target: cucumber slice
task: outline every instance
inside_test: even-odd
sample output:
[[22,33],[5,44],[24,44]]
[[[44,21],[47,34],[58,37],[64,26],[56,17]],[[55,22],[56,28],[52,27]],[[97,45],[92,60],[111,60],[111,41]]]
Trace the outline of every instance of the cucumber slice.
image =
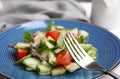
[[86,52],[87,51],[93,46],[90,44],[80,44]]
[[47,62],[43,60],[40,62],[40,64],[45,65],[49,65],[48,62]]
[[66,50],[66,46],[64,44],[62,48],[58,48],[54,50],[54,53],[57,54],[61,52],[62,50]]
[[46,37],[43,38],[43,42],[49,49],[53,49],[55,46],[53,44],[48,41]]
[[14,62],[14,65],[20,65],[23,61],[24,59],[29,58],[33,55],[32,54],[28,54],[28,55],[24,57],[18,61]]
[[51,50],[46,50],[48,49],[44,50],[41,52],[41,55],[46,58],[48,57],[48,52]]
[[72,28],[70,32],[76,35],[78,34],[78,28],[73,28],[73,30]]
[[49,75],[51,71],[52,67],[48,64],[44,64],[40,63],[37,65],[37,70],[39,75]]
[[32,69],[30,70],[35,70],[37,66],[40,61],[39,59],[31,57],[32,58],[27,58],[23,60],[23,64],[30,68]]
[[49,65],[38,64],[37,69],[39,69],[39,71],[43,73],[50,72],[52,67]]
[[62,30],[66,29],[62,26],[57,26],[56,29],[61,31]]
[[77,63],[73,62],[68,65],[64,67],[70,72],[73,72],[80,68],[80,67]]
[[46,45],[49,49],[53,49],[55,46],[49,42],[47,41],[46,40]]
[[25,70],[30,71],[34,69],[31,68],[26,66]]
[[38,72],[39,75],[48,75],[52,72]]
[[88,50],[87,54],[88,53],[95,61],[96,59],[96,51],[94,50]]
[[79,30],[78,35],[83,37],[83,39],[86,39],[89,35],[89,33],[87,31],[83,30]]
[[97,48],[96,48],[92,46],[90,49],[91,50],[93,50],[97,52]]
[[79,37],[81,38],[77,41],[80,43],[87,43],[87,40],[82,36]]
[[56,41],[52,38],[51,37],[47,37],[48,42],[53,43],[51,44],[56,45]]
[[59,49],[54,50],[55,54],[57,54],[63,50],[62,48],[57,48]]
[[49,49],[53,49],[55,46],[51,43],[48,41],[46,37],[42,37],[44,38],[41,40],[41,46],[44,45],[48,47]]
[[26,43],[24,43],[18,42],[14,47],[18,49],[18,48],[22,49],[26,49],[31,47],[30,44]]
[[53,52],[49,52],[49,56],[48,54],[49,59],[49,63],[53,66],[57,66],[56,58]]
[[67,30],[63,30],[58,38],[57,42],[57,46],[60,47],[62,47],[64,44],[63,40],[65,37],[67,32],[65,31]]
[[53,76],[60,75],[65,73],[65,68],[61,66],[62,67],[59,67],[52,69],[51,74]]

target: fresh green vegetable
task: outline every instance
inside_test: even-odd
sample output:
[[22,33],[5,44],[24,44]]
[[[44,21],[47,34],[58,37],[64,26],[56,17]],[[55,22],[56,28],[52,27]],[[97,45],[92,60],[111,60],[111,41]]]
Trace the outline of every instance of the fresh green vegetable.
[[62,67],[57,67],[53,69],[52,68],[51,75],[53,76],[60,75],[65,73],[65,68],[61,66]]
[[53,20],[48,26],[44,32],[38,31],[32,34],[28,31],[25,31],[24,33],[24,37],[21,39],[25,41],[23,42],[19,42],[14,45],[14,49],[15,47],[17,50],[16,56],[17,60],[14,64],[17,65],[24,65],[25,69],[25,70],[30,71],[35,71],[40,75],[49,75],[54,76],[61,75],[67,72],[73,72],[80,68],[81,67],[77,64],[75,62],[72,58],[72,57],[66,47],[63,41],[63,40],[67,35],[70,31],[72,33],[75,38],[80,44],[83,48],[92,58],[96,60],[97,48],[95,48],[91,43],[90,45],[87,41],[87,36],[88,38],[89,34],[88,32],[84,30],[80,30],[77,28],[67,29],[69,28],[64,28],[64,26],[57,26],[53,23],[55,22]]
[[48,42],[49,42],[54,45],[56,45],[56,42],[53,38],[49,37],[47,38]]
[[47,75],[51,74],[51,71],[52,67],[48,64],[43,64],[39,63],[37,66],[37,70],[39,75]]
[[93,46],[91,44],[80,44],[85,51],[87,51]]
[[57,26],[56,29],[57,30],[61,31],[66,29],[62,26]]
[[57,46],[62,47],[64,44],[63,40],[65,37],[67,32],[65,31],[67,30],[63,30],[58,38],[57,42]]
[[21,38],[21,40],[24,40],[26,42],[34,42],[34,41],[30,32],[29,31],[25,31],[24,34],[24,38]]
[[56,57],[53,52],[49,52],[48,55],[49,59],[49,63],[53,66],[57,66]]
[[45,45],[50,49],[54,49],[52,48],[56,47],[45,38],[47,37],[43,38],[45,42]]
[[89,49],[87,53],[95,60],[96,60],[96,51],[91,49],[90,50]]
[[84,38],[82,39],[86,39],[88,37],[89,33],[87,31],[83,30],[79,30],[78,34]]
[[31,58],[27,58],[23,60],[23,64],[30,68],[32,69],[30,70],[36,70],[36,68],[38,64],[40,61],[40,60],[36,58],[30,57]]
[[80,67],[77,63],[73,62],[72,63],[64,67],[70,72],[73,72],[80,68]]
[[70,30],[70,32],[77,35],[78,33],[78,28],[74,28]]
[[34,70],[33,69],[27,66],[26,66],[25,70],[30,71]]
[[18,42],[14,47],[18,49],[20,48],[21,49],[26,49],[31,47],[30,44],[26,43]]
[[14,61],[14,65],[20,65],[23,61],[24,59],[29,58],[33,55],[32,54],[28,54],[28,55],[21,59],[15,62]]
[[50,23],[46,29],[45,32],[48,32],[56,29],[55,24],[54,26],[54,21],[50,22]]

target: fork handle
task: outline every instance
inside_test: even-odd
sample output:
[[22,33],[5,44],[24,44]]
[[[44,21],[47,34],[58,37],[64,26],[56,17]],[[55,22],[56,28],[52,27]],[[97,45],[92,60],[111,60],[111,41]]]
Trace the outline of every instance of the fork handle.
[[115,79],[120,79],[120,76],[113,72],[113,71],[108,70],[104,72],[104,74],[108,74],[114,78]]

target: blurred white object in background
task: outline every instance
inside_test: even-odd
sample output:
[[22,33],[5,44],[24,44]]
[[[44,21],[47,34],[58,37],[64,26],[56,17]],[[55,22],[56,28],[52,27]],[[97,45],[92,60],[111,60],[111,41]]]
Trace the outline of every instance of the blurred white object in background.
[[109,29],[113,28],[120,27],[120,0],[92,0],[93,8],[92,6],[92,11],[91,20],[93,24],[100,26],[104,28]]
[[[84,8],[86,12],[86,15],[89,19],[91,16],[92,4],[92,2],[80,2],[79,4]],[[114,28],[110,29],[106,29],[111,32],[115,35],[120,39],[120,31],[119,33],[120,29],[120,25],[119,27],[117,27],[113,29]],[[115,14],[111,15],[114,16],[114,15]]]
[[0,1],[0,8],[1,10],[3,6],[2,5],[1,0]]
[[90,2],[80,2],[79,4],[84,8],[86,12],[86,15],[89,19],[91,16],[92,3]]

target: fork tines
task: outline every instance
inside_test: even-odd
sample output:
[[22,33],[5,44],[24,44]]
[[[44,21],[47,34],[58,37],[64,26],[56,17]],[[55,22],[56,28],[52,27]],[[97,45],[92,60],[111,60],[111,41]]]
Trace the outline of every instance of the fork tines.
[[78,42],[74,37],[72,33],[71,32],[65,37],[64,42],[65,44],[73,58],[77,63],[81,60],[80,59],[84,58],[87,54],[83,48],[82,48]]
[[112,72],[109,72],[107,71],[98,64],[96,64],[98,63],[94,61],[86,52],[80,45],[76,39],[74,38],[74,34],[70,33],[65,37],[64,42],[68,49],[70,53],[74,60],[75,62],[76,60],[76,63],[85,69],[94,70],[99,70],[103,71],[103,72],[108,74],[115,78],[115,79],[119,79],[120,77],[116,74]]

